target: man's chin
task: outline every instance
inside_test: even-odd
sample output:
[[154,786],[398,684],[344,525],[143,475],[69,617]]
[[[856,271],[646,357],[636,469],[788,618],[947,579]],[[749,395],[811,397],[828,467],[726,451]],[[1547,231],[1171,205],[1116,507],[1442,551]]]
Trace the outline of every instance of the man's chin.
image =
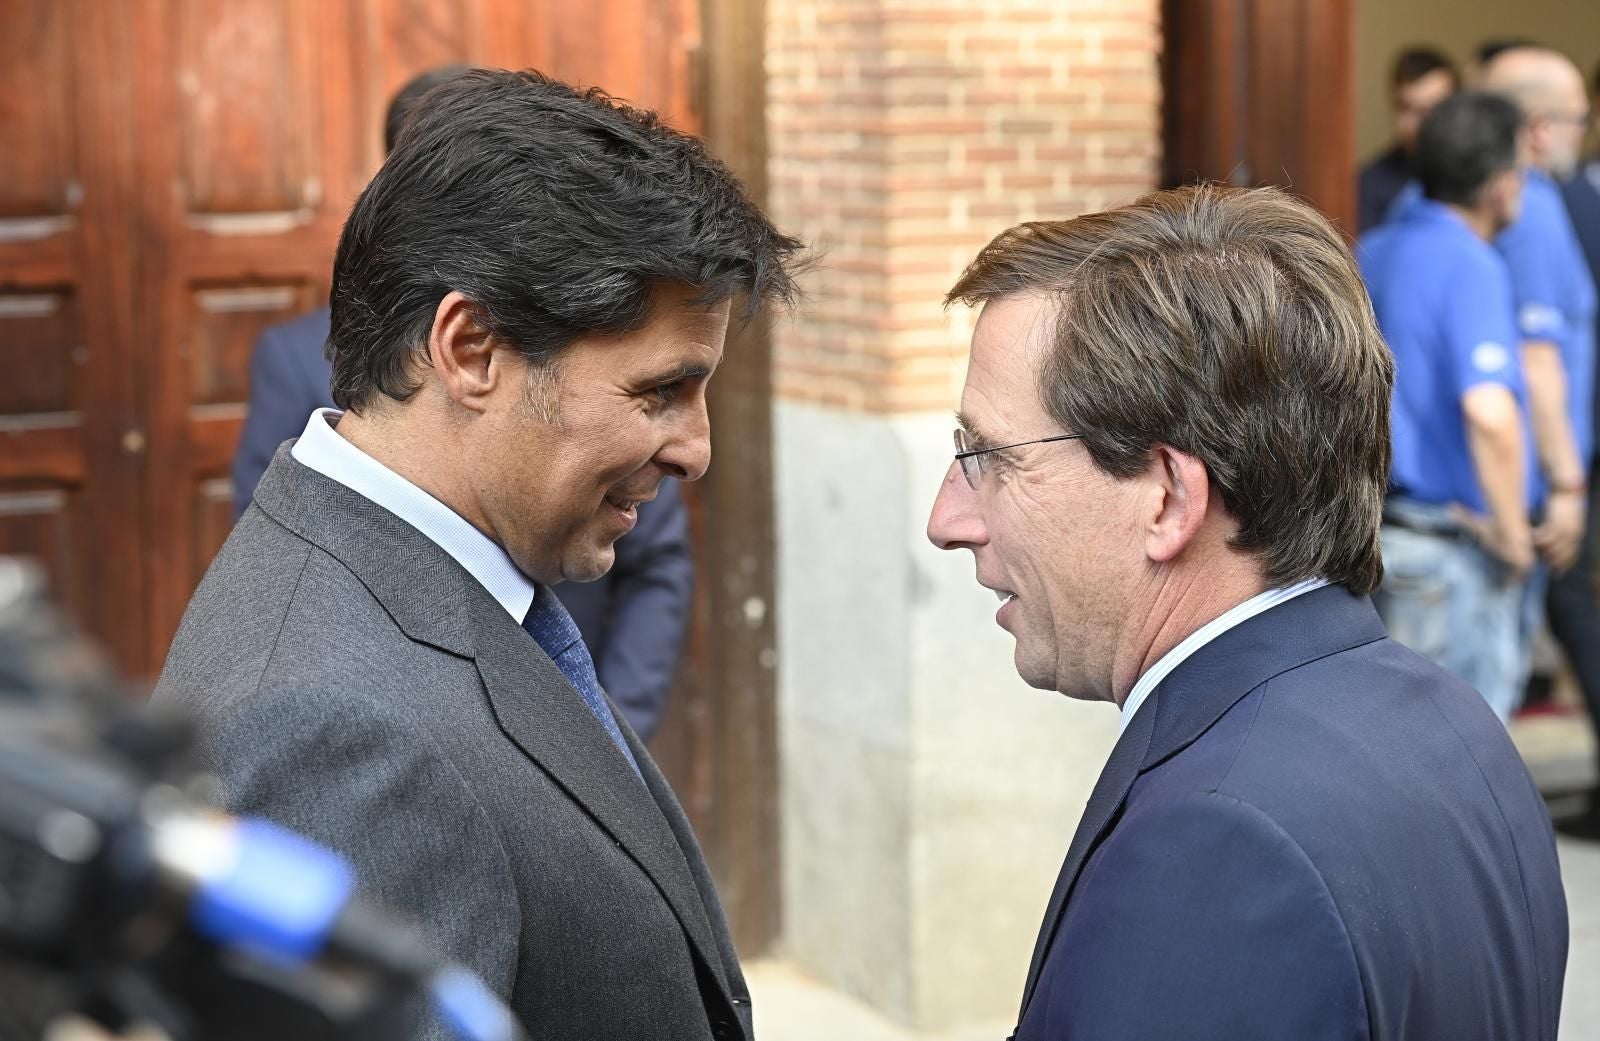
[[1043,668],[1025,656],[1023,641],[1018,637],[1014,655],[1014,666],[1020,678],[1031,687],[1042,690],[1056,691],[1058,685],[1058,679],[1053,670]]
[[603,577],[613,568],[615,561],[615,553],[613,544],[606,544],[586,554],[580,559],[569,559],[563,569],[563,580],[573,582],[593,582]]

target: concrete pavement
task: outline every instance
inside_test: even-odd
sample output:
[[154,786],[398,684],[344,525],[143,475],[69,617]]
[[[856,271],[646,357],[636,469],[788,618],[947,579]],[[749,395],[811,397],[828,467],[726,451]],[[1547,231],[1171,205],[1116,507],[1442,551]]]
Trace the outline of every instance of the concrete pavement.
[[1583,841],[1561,836],[1558,841],[1569,908],[1571,941],[1559,1041],[1600,1041],[1600,841]]

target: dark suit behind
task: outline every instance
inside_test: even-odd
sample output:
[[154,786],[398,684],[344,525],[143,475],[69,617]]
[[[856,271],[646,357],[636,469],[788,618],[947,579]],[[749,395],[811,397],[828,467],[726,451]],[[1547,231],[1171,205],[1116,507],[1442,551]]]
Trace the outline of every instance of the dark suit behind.
[[[1581,166],[1573,177],[1561,185],[1563,200],[1598,291],[1600,291],[1600,158],[1592,158]],[[1600,314],[1596,316],[1597,324],[1594,343],[1600,344]],[[1596,394],[1595,405],[1600,416],[1600,394]]]
[[423,921],[443,951],[465,962],[510,1002],[532,1039],[722,1041],[750,1036],[749,999],[706,865],[672,792],[637,739],[628,735],[643,781],[545,652],[455,560],[409,525],[342,485],[295,462],[283,449],[190,602],[154,696],[200,713],[207,764],[220,776],[229,810],[266,816],[347,854],[370,893]]
[[1397,144],[1376,157],[1360,170],[1357,187],[1358,214],[1357,231],[1363,233],[1385,222],[1395,199],[1411,179],[1410,160]]
[[1133,718],[1113,752],[1069,853],[1056,894],[1069,893],[1060,916],[1048,915],[1026,994],[1018,1041],[1210,1040],[1549,1041],[1555,1037],[1567,950],[1567,914],[1547,810],[1500,723],[1473,689],[1388,638],[1369,600],[1327,587],[1290,600],[1228,631],[1177,667]]
[[[556,594],[578,625],[591,652],[601,684],[640,735],[648,739],[656,729],[673,682],[689,620],[694,576],[687,512],[676,480],[663,481],[657,499],[640,507],[636,528],[616,544],[615,564],[608,574],[595,582],[562,584]],[[236,516],[248,506],[257,484],[281,443],[300,435],[312,410],[333,406],[330,390],[331,367],[324,350],[330,327],[330,312],[325,308],[268,328],[257,342],[251,362],[250,407],[232,465]]]

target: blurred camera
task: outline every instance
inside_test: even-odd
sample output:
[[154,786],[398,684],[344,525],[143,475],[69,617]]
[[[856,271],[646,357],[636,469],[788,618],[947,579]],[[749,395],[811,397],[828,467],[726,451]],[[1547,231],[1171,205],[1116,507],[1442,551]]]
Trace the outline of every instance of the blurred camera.
[[129,698],[105,661],[49,603],[39,570],[22,560],[0,556],[0,1041],[36,1041],[67,1024],[94,1025],[112,1037],[137,1032],[174,1041],[452,1037],[467,1041],[511,1041],[519,1035],[512,1014],[475,976],[437,957],[421,935],[356,898],[354,872],[340,856],[269,822],[231,817],[210,805],[208,779],[191,763],[192,729],[184,718],[153,713]]

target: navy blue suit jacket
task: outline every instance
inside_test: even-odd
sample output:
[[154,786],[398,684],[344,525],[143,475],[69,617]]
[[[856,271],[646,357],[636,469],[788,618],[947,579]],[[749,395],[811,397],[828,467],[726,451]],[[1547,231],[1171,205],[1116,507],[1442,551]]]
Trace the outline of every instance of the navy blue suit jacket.
[[[654,501],[640,506],[636,528],[617,543],[615,565],[605,577],[592,583],[567,583],[557,587],[556,594],[572,615],[590,649],[603,687],[642,739],[654,733],[674,679],[689,619],[693,580],[687,512],[676,481],[667,480]],[[327,308],[266,329],[256,344],[252,360],[249,411],[233,463],[234,505],[236,518],[249,504],[256,486],[281,442],[298,437],[313,409],[333,406],[330,389],[331,367],[323,350],[331,325]]]
[[1363,233],[1385,222],[1391,205],[1411,178],[1409,161],[1402,149],[1397,145],[1391,147],[1363,167],[1358,176],[1358,233]]
[[[1597,289],[1600,289],[1600,158],[1592,158],[1579,169],[1576,175],[1561,186],[1563,198]],[[1600,394],[1595,395],[1596,416],[1600,418]],[[1597,316],[1596,343],[1600,345],[1600,316]]]
[[1069,851],[1030,971],[1017,1041],[1236,1041],[1240,1039],[1418,1041],[1548,1041],[1555,1038],[1568,942],[1565,902],[1548,812],[1503,728],[1477,692],[1389,638],[1369,600],[1333,586],[1299,596],[1231,629],[1178,666],[1135,715],[1112,753]]

